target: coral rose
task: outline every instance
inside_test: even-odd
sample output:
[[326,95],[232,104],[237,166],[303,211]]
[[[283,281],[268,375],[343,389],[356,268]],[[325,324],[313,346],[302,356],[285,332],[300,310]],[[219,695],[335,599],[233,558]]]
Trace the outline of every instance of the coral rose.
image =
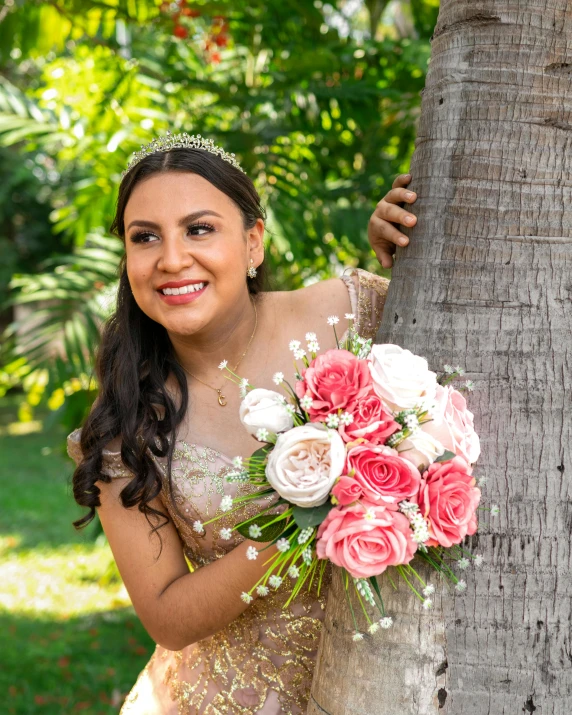
[[374,444],[384,444],[389,436],[401,428],[390,413],[385,410],[382,402],[372,389],[369,393],[360,399],[352,411],[353,421],[350,425],[340,425],[339,432],[345,442],[350,442],[359,439],[364,439]]
[[435,419],[422,425],[422,429],[436,439],[448,450],[463,457],[469,463],[476,462],[480,454],[480,443],[479,438],[474,429],[473,413],[467,409],[467,404],[464,396],[450,385],[444,387],[438,385],[435,399],[437,408]]
[[481,497],[480,489],[475,486],[476,482],[471,475],[471,468],[463,458],[456,457],[450,461],[432,464],[423,475],[419,496],[419,507],[428,524],[431,539],[425,542],[428,546],[440,545],[446,547],[461,543],[466,535],[473,535],[477,529],[476,511]]
[[380,575],[389,566],[409,563],[413,557],[418,546],[413,540],[409,520],[401,513],[387,509],[383,506],[365,501],[361,501],[351,506],[333,508],[319,527],[316,547],[318,559],[328,559],[335,564],[345,568],[354,578],[364,578]]
[[372,376],[374,390],[389,409],[395,412],[414,408],[422,403],[430,402],[434,397],[437,383],[435,374],[429,370],[427,361],[423,358],[392,344],[373,345],[368,360]]
[[312,422],[325,421],[329,413],[335,413],[339,410],[352,412],[357,402],[369,392],[371,387],[371,377],[367,362],[359,359],[349,351],[334,349],[321,354],[312,361],[309,366],[301,371],[302,379],[296,383],[296,392],[299,398],[309,396],[313,401],[312,405],[307,411]]
[[271,486],[285,499],[293,504],[304,507],[318,506],[326,502],[334,483],[344,470],[345,458],[345,445],[336,430],[329,430],[323,425],[307,423],[279,435],[275,445],[270,453],[266,469],[266,477]]
[[347,505],[355,501],[362,496],[363,492],[361,485],[355,478],[346,475],[342,475],[332,489],[331,494],[336,498],[338,503],[343,506]]
[[421,476],[417,468],[409,462],[401,458],[395,450],[386,446],[376,446],[365,444],[352,447],[348,450],[346,467],[349,474],[353,476],[361,487],[365,498],[374,503],[382,503],[392,509],[397,509],[400,501],[405,500],[416,502],[421,481]]

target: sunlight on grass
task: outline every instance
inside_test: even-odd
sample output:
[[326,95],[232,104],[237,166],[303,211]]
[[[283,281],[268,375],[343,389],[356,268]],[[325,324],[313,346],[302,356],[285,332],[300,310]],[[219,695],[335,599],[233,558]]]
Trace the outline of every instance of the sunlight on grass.
[[[36,423],[14,423],[17,401],[4,399],[0,401],[0,455],[0,659],[2,663],[0,670],[0,713],[10,715],[69,715],[80,711],[86,715],[115,715],[155,646],[137,618],[114,564],[110,550],[103,536],[96,537],[94,525],[79,533],[73,529],[72,522],[80,513],[71,496],[70,481],[73,465],[64,452],[65,435],[57,425],[39,433]],[[21,429],[12,430],[12,424],[20,425]]]
[[112,562],[111,552],[108,546],[95,546],[91,548],[81,545],[65,545],[54,549],[45,549],[16,553],[4,558],[0,568],[0,607],[19,615],[48,617],[54,619],[66,619],[78,617],[90,613],[103,612],[130,606],[130,599],[122,583],[118,580],[103,586],[101,580]]
[[12,422],[7,425],[0,426],[0,437],[5,436],[9,436],[24,435],[41,432],[42,428],[42,422],[38,420],[33,421],[23,422]]

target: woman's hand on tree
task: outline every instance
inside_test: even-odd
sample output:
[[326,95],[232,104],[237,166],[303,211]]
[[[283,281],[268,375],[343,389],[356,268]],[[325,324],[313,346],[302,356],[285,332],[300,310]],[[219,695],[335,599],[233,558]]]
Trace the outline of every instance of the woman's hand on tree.
[[378,204],[369,221],[368,228],[368,239],[382,267],[391,268],[393,264],[393,256],[397,245],[404,246],[408,244],[409,240],[402,232],[402,226],[411,228],[416,224],[417,218],[402,207],[401,203],[414,204],[418,195],[406,189],[411,180],[411,174],[403,174],[396,177],[393,183],[392,188]]

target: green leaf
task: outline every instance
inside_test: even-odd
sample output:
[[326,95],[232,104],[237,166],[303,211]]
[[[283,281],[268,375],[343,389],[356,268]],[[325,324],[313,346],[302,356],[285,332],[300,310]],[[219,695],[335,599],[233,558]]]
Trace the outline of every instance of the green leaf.
[[456,456],[453,452],[446,450],[443,454],[436,459],[435,462],[444,462],[448,461],[452,459]]
[[326,503],[319,506],[307,508],[298,506],[293,506],[293,517],[296,524],[302,529],[312,527],[321,524],[329,512],[334,506],[329,500]]
[[[281,535],[287,525],[287,520],[276,521],[277,515],[263,514],[245,524],[237,526],[236,529],[241,535],[252,540],[260,542],[265,542],[272,541]],[[257,525],[261,527],[263,533],[258,537],[252,537],[249,532],[249,528],[253,525]],[[274,521],[276,523],[269,524]]]

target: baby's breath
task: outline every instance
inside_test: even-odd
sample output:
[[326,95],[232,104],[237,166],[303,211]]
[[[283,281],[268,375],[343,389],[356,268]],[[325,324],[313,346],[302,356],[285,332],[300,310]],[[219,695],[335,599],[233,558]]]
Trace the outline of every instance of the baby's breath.
[[281,372],[276,372],[273,377],[273,381],[276,385],[280,385],[284,380],[284,374]]
[[467,585],[465,581],[463,580],[459,580],[455,586],[455,590],[460,593],[463,593],[466,589]]
[[288,574],[292,579],[296,579],[300,576],[300,571],[299,567],[295,565],[291,565],[288,570]]
[[349,320],[354,320],[355,318],[355,314],[351,313],[346,313],[345,316],[346,319]]
[[490,509],[491,516],[495,517],[499,515],[500,511],[499,505],[493,504]]
[[197,533],[201,534],[205,532],[204,527],[201,521],[198,520],[193,523],[193,530]]
[[277,575],[273,575],[269,578],[268,582],[272,587],[276,589],[279,588],[282,583],[283,579],[279,576]]
[[290,340],[289,347],[290,351],[295,351],[299,349],[301,345],[300,341],[296,340],[292,340],[291,342]]
[[379,622],[380,627],[383,629],[389,629],[393,625],[393,621],[392,617],[388,616],[384,616],[386,617],[381,618]]
[[305,395],[305,396],[301,398],[300,403],[303,409],[307,410],[311,408],[313,404],[313,400],[311,396],[307,395]]
[[333,326],[339,323],[339,317],[334,315],[329,317],[328,317],[327,321],[328,325]]
[[364,634],[360,632],[355,632],[353,636],[352,637],[353,641],[354,641],[358,642],[363,640],[364,636]]
[[253,560],[257,559],[258,555],[258,550],[253,546],[249,546],[247,549],[246,553],[247,559],[252,560]]
[[338,415],[334,413],[327,415],[326,422],[327,426],[334,429],[338,427],[340,423],[340,420]]
[[423,607],[425,610],[429,610],[433,607],[433,603],[432,599],[428,598],[426,598],[423,602]]
[[227,366],[228,362],[227,360],[223,360],[219,365],[218,367],[220,370],[224,370]]
[[315,530],[311,527],[307,527],[300,532],[298,536],[298,542],[299,544],[303,544],[307,542],[311,537],[314,531]]
[[256,438],[257,440],[262,442],[266,442],[269,436],[269,431],[265,428],[261,428],[257,430],[256,434]]
[[343,412],[339,417],[340,424],[345,425],[343,426],[348,426],[353,423],[354,419],[354,417],[351,413],[347,412]]
[[288,539],[283,537],[277,540],[276,544],[277,547],[280,552],[287,552],[290,548],[290,543]]
[[225,512],[230,510],[231,508],[232,510],[233,502],[233,498],[229,495],[225,495],[222,499],[220,505],[220,509]]
[[251,524],[249,527],[249,536],[252,538],[257,538],[261,536],[262,532],[262,530],[260,526],[256,524]]
[[230,540],[232,537],[232,529],[230,528],[221,528],[220,533],[220,538],[224,540]]
[[368,632],[371,634],[375,634],[379,629],[380,628],[380,624],[378,622],[374,622],[370,624],[368,628]]
[[308,332],[305,334],[305,338],[308,342],[317,340],[317,336],[315,332]]
[[246,592],[244,592],[241,594],[241,598],[246,604],[250,604],[253,600],[253,596]]
[[264,585],[259,585],[257,588],[257,593],[258,595],[263,597],[268,595],[269,591],[268,587]]
[[435,586],[432,584],[427,584],[424,588],[422,592],[425,597],[428,597],[434,594],[435,590]]
[[464,557],[463,557],[459,559],[457,563],[458,567],[462,570],[466,570],[468,568],[470,563],[468,558]]
[[476,567],[478,567],[482,566],[484,559],[485,558],[481,555],[476,555],[474,559],[474,563]]
[[301,360],[305,357],[306,353],[303,349],[298,349],[294,351],[294,358],[297,360]]

